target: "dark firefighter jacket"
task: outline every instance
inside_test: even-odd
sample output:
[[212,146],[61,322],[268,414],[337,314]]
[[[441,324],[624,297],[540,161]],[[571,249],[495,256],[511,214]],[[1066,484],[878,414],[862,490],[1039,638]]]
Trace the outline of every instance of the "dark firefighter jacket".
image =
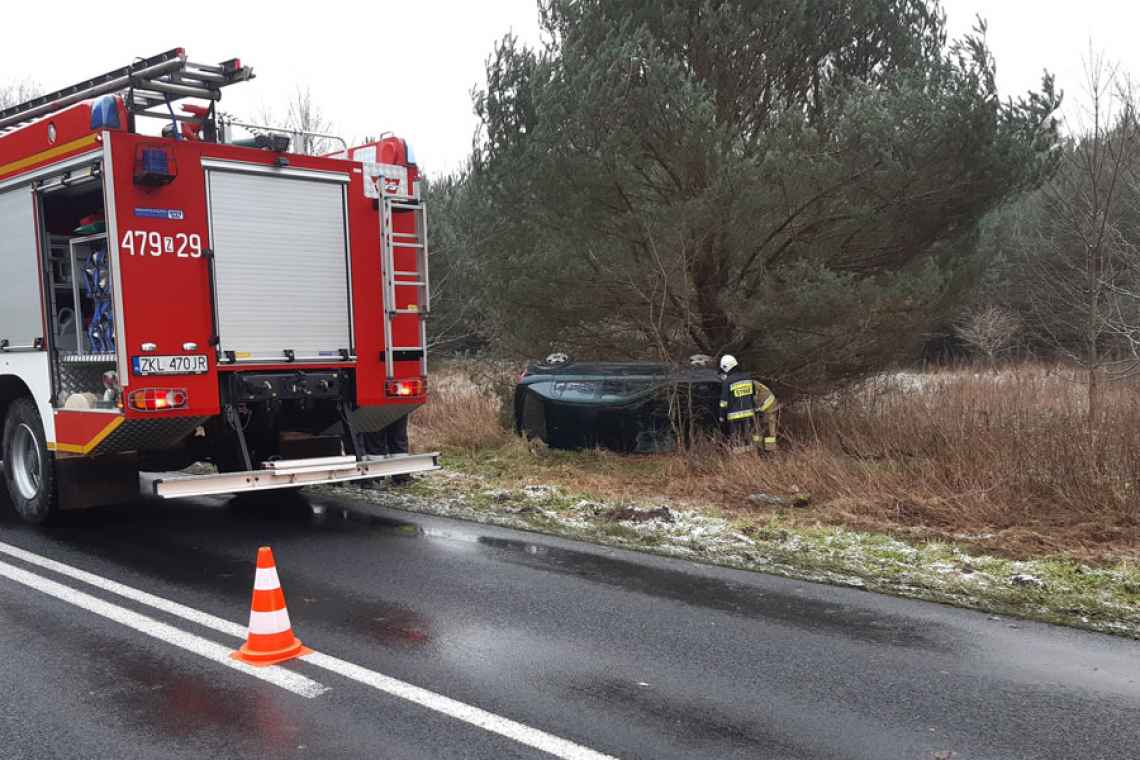
[[754,382],[748,374],[742,371],[736,370],[722,376],[722,388],[720,404],[720,416],[722,421],[737,422],[752,418],[756,415]]

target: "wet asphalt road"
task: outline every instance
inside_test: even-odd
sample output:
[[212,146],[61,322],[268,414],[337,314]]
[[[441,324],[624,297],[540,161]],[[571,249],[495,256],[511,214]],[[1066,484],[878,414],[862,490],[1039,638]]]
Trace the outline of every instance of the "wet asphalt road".
[[[273,546],[296,634],[315,649],[611,756],[624,758],[1082,758],[1140,758],[1140,643],[842,589],[650,557],[505,530],[320,499],[324,515],[293,499],[283,513],[237,508],[221,499],[144,505],[75,515],[47,533],[0,520],[0,542],[238,623],[247,619],[256,548]],[[304,662],[285,666],[330,689],[311,700],[96,615],[5,577],[0,581],[0,758],[533,758],[548,754]],[[3,553],[1,561],[231,648],[240,642],[231,637]]]

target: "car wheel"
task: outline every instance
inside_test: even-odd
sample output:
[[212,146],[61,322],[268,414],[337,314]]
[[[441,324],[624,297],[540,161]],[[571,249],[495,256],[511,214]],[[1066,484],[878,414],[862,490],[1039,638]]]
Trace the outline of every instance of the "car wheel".
[[564,352],[555,352],[545,357],[539,366],[550,367],[561,367],[572,363],[573,359],[570,355]]
[[13,507],[23,521],[34,524],[43,524],[57,511],[57,495],[53,457],[47,449],[43,426],[39,413],[31,399],[22,398],[10,403],[6,417],[3,432],[4,472]]

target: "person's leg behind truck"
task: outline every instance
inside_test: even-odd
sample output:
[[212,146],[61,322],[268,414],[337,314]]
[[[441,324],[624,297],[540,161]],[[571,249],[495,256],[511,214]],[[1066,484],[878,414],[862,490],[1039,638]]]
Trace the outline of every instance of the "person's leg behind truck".
[[[398,420],[392,423],[382,430],[378,431],[360,433],[358,437],[366,455],[375,456],[385,456],[395,454],[409,453],[407,427],[409,415],[405,415]],[[389,477],[391,484],[396,485],[402,485],[412,481],[411,475],[401,474]],[[359,482],[361,488],[376,488],[379,484],[378,480],[364,480]]]

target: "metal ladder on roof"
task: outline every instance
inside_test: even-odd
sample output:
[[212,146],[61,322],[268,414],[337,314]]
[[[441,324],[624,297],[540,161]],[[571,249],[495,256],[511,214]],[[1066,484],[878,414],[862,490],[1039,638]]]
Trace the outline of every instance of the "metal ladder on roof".
[[184,48],[176,48],[146,59],[137,59],[132,63],[78,83],[0,110],[0,135],[13,131],[39,118],[55,112],[75,103],[105,95],[128,93],[125,104],[129,114],[168,120],[188,121],[193,117],[173,116],[168,112],[155,112],[148,109],[167,106],[180,98],[192,97],[213,101],[221,100],[221,87],[254,78],[252,67],[242,67],[240,60],[233,59],[214,65],[189,62]]
[[[419,198],[382,193],[380,200],[381,258],[384,304],[384,356],[387,379],[394,378],[394,361],[419,360],[422,376],[427,375],[427,318],[430,312],[430,285],[428,261],[426,207]],[[417,320],[418,325],[419,346],[394,346],[394,326],[398,321]],[[401,224],[402,231],[396,231],[396,220],[410,216],[415,225]],[[405,267],[414,254],[414,269],[397,269],[398,263]],[[413,232],[405,231],[411,225]]]

